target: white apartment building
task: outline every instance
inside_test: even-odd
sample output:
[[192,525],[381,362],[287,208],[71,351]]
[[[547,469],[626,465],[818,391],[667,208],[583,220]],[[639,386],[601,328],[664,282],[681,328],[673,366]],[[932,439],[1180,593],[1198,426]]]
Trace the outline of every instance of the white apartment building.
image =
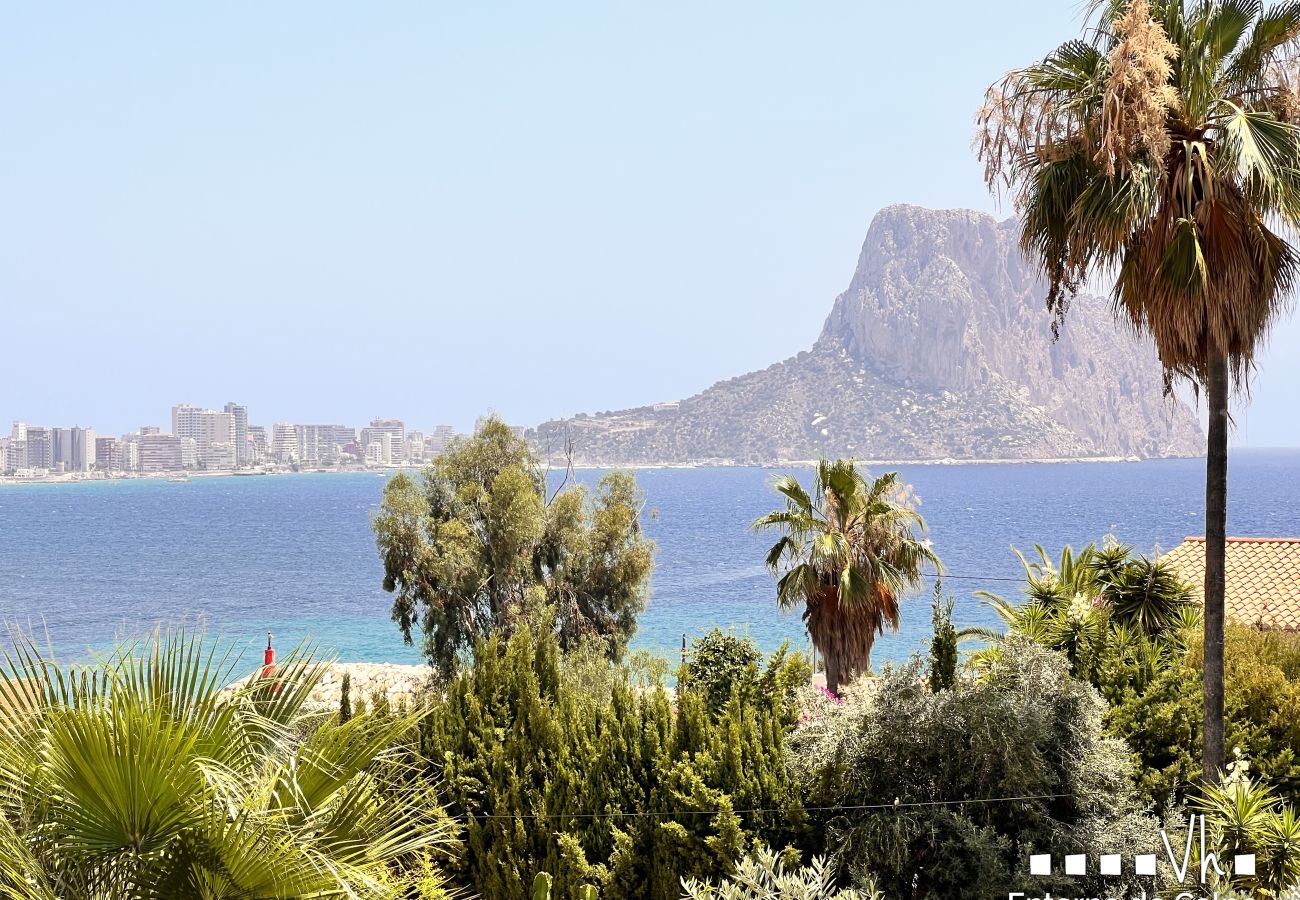
[[254,461],[253,449],[250,441],[248,419],[248,407],[232,402],[227,402],[222,410],[233,417],[234,427],[234,441],[236,464],[241,467],[250,464]]
[[182,439],[173,434],[140,434],[137,445],[139,470],[148,473],[181,470],[183,465]]
[[[193,440],[195,448],[195,465],[201,464],[208,469],[235,468],[234,464],[226,465],[228,454],[224,451],[220,451],[220,460],[210,458],[213,445],[226,445],[231,448],[236,447],[237,433],[237,417],[235,412],[204,409],[188,404],[180,404],[172,408],[172,434],[184,440]],[[246,409],[244,412],[246,430]]]
[[270,454],[273,460],[282,464],[289,464],[299,460],[300,449],[298,445],[298,434],[296,425],[284,422],[273,424],[270,447]]
[[392,444],[385,444],[389,458],[384,464],[388,465],[403,462],[402,451],[406,436],[405,425],[401,420],[391,420],[375,419],[366,427],[362,429],[360,439],[361,446],[367,449],[367,456],[371,444],[377,440],[386,441],[389,437],[395,440],[396,450],[394,454]]

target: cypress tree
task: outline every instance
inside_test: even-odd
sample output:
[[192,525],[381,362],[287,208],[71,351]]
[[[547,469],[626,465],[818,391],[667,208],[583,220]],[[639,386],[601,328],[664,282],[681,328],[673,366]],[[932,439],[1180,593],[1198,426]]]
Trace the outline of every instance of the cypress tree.
[[[730,872],[756,838],[778,847],[800,842],[804,819],[798,792],[786,772],[781,745],[793,717],[783,704],[738,690],[715,718],[705,692],[680,691],[675,703],[664,689],[637,690],[624,670],[615,670],[609,691],[584,691],[566,676],[558,643],[548,629],[518,630],[507,640],[495,635],[477,646],[473,665],[451,681],[444,698],[422,724],[421,745],[432,766],[441,771],[449,812],[467,817],[465,848],[457,878],[478,894],[503,900],[529,900],[538,874],[547,873],[554,900],[574,900],[596,886],[605,900],[679,900],[682,875],[711,879]],[[778,813],[750,813],[754,809],[778,809]]]

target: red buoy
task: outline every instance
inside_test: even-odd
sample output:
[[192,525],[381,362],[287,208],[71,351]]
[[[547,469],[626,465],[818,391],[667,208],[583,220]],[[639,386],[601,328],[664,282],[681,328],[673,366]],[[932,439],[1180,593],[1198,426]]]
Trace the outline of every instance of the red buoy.
[[268,630],[268,637],[267,646],[264,655],[264,665],[261,672],[261,677],[267,679],[272,678],[275,673],[275,654],[272,645],[272,634]]

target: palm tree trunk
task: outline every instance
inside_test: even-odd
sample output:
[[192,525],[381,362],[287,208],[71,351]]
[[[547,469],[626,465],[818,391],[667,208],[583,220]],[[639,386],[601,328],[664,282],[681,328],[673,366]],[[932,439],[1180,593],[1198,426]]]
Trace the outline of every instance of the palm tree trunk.
[[1228,373],[1226,356],[1217,355],[1210,360],[1207,383],[1209,421],[1208,430],[1206,493],[1204,611],[1204,741],[1203,773],[1206,783],[1217,783],[1225,762],[1224,699],[1224,631],[1228,431]]
[[824,648],[822,654],[825,667],[826,683],[827,690],[838,697],[842,671],[841,661],[839,655],[835,650]]

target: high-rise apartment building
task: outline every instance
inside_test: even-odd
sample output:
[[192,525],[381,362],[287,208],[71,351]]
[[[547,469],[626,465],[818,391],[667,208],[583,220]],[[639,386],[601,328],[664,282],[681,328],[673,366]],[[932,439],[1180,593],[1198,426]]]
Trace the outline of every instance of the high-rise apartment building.
[[257,464],[267,458],[269,451],[269,444],[265,426],[248,425],[248,436],[251,456],[250,461]]
[[[184,440],[194,441],[194,464],[213,469],[235,467],[224,465],[237,450],[236,435],[236,413],[229,411],[219,412],[186,404],[179,404],[172,409],[172,434]],[[244,410],[245,428],[246,429],[246,410]]]
[[174,434],[141,434],[138,442],[140,472],[159,472],[180,470],[183,466],[182,449],[182,439]]
[[273,424],[272,429],[270,449],[270,456],[278,463],[287,464],[299,461],[298,435],[296,426],[289,423],[281,422]]
[[248,412],[247,407],[233,402],[227,402],[224,407],[224,412],[232,416],[234,423],[234,441],[236,465],[240,467],[250,464],[252,460],[252,449],[249,438]]
[[93,469],[96,461],[96,436],[93,428],[82,428],[74,426],[71,430],[71,456],[69,470],[76,472],[88,472]]
[[110,437],[97,437],[94,443],[94,448],[95,467],[97,471],[108,473],[121,470],[120,458],[117,439]]
[[30,469],[53,469],[53,441],[50,429],[36,426],[26,426],[27,437],[25,466]]
[[[377,441],[384,441],[388,458],[384,459],[384,464],[393,464],[402,462],[401,451],[405,438],[405,424],[400,420],[391,420],[375,419],[366,427],[362,429],[360,439],[361,446],[366,449],[367,458],[370,458],[370,446]],[[393,444],[386,443],[388,438],[392,438],[396,446],[395,458],[392,452]]]

